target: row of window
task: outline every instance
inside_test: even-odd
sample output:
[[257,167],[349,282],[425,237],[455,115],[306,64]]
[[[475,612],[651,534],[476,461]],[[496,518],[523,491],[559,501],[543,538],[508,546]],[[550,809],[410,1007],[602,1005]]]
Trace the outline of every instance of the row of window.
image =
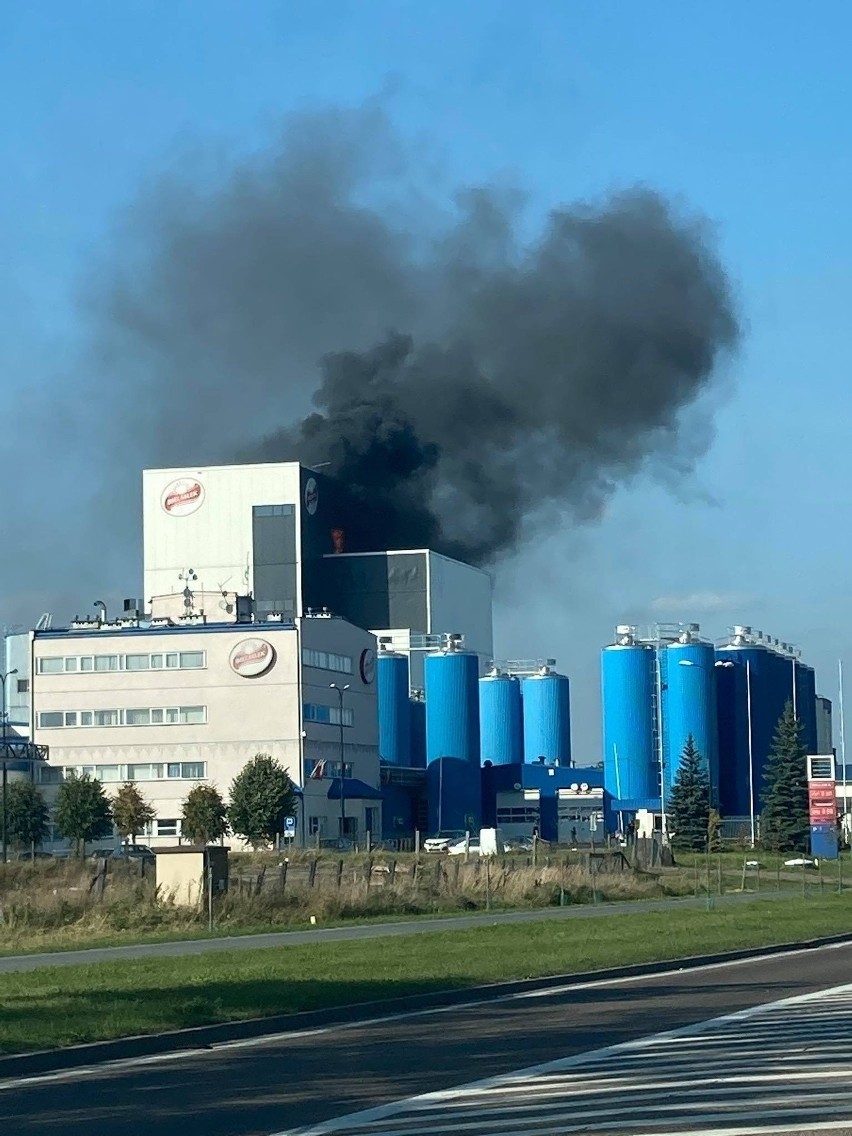
[[86,774],[102,783],[170,779],[200,781],[207,777],[206,762],[175,762],[173,763],[143,763],[104,765],[68,766],[64,767],[48,766],[41,769],[41,783],[53,784],[58,783],[71,774]]
[[76,727],[104,727],[191,724],[204,724],[206,720],[206,706],[184,706],[177,707],[137,708],[70,711],[47,711],[38,713],[38,726],[42,729]]
[[206,665],[205,651],[181,652],[121,654],[108,654],[73,656],[42,657],[37,660],[37,669],[40,674],[78,673],[161,670],[166,669],[203,669]]
[[[312,779],[318,766],[322,765],[322,778],[327,780],[340,777],[340,762],[329,761],[322,759],[307,759],[305,762],[305,774],[308,779]],[[353,776],[353,763],[348,761],[344,763],[344,778],[350,778]],[[316,779],[320,779],[318,773]]]
[[[339,726],[341,722],[341,710],[339,706],[331,706],[318,704],[307,703],[303,705],[303,717],[306,722],[335,725]],[[354,723],[353,709],[344,707],[342,711],[342,726],[351,727]]]
[[540,811],[538,806],[532,806],[497,808],[496,819],[498,825],[515,824],[538,824],[540,819]]
[[302,653],[302,660],[304,665],[320,669],[329,670],[347,674],[351,674],[353,669],[353,660],[351,656],[340,655],[329,652],[303,648]]

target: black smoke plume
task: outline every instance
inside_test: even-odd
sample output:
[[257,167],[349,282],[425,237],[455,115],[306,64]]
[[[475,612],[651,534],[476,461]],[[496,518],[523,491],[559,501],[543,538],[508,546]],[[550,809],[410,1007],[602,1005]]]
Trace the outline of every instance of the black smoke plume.
[[512,552],[543,516],[583,521],[598,515],[612,490],[645,467],[665,464],[687,472],[697,454],[681,438],[682,412],[700,396],[740,334],[728,283],[705,223],[680,212],[660,194],[644,187],[614,194],[601,202],[554,209],[531,238],[517,196],[485,188],[457,195],[451,211],[431,207],[409,188],[413,178],[379,111],[311,115],[292,121],[269,153],[220,165],[197,184],[180,177],[151,195],[132,217],[122,270],[100,294],[103,333],[99,353],[149,413],[147,462],[275,461],[297,458],[337,476],[368,505],[376,526],[365,538],[376,547],[432,547],[480,564]]

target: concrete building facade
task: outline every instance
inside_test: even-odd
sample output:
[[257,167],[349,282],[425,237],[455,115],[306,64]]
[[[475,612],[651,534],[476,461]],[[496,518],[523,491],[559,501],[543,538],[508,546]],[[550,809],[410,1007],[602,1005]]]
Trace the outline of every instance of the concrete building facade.
[[374,637],[340,618],[313,616],[302,619],[219,625],[192,620],[180,626],[128,620],[31,633],[31,714],[33,741],[49,746],[50,768],[42,770],[42,779],[58,783],[69,769],[89,773],[109,787],[128,781],[136,781],[157,812],[150,842],[173,844],[180,831],[181,804],[194,783],[214,784],[226,798],[233,778],[255,753],[269,753],[283,764],[303,794],[296,828],[299,841],[339,837],[340,829],[340,701],[332,682],[344,688],[343,719],[345,836],[381,831]]

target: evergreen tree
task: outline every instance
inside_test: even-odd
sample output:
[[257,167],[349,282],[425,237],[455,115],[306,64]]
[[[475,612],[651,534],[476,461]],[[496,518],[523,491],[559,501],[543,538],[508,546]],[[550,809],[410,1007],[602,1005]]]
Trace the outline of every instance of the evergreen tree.
[[78,776],[72,773],[60,784],[57,796],[55,815],[57,830],[61,836],[75,841],[77,856],[82,855],[87,841],[100,839],[112,834],[112,815],[109,801],[100,782],[85,774]]
[[760,834],[763,847],[777,852],[804,851],[808,846],[810,832],[806,750],[803,737],[803,726],[794,714],[792,704],[789,700],[778,723],[764,775],[763,807]]
[[37,786],[27,781],[14,781],[7,786],[7,838],[15,843],[28,846],[34,856],[36,848],[42,844],[48,832],[49,812],[43,795]]
[[221,839],[229,832],[226,805],[221,795],[213,785],[195,785],[182,805],[182,815],[181,830],[182,836],[194,843],[209,844]]
[[710,800],[708,768],[690,733],[684,746],[675,780],[667,804],[667,811],[673,844],[677,847],[693,850],[702,850],[707,847],[710,816]]
[[127,782],[121,786],[114,797],[112,806],[115,825],[122,838],[131,837],[131,843],[136,844],[136,838],[153,820],[156,814],[154,809],[133,782]]
[[233,831],[244,838],[255,848],[270,844],[283,830],[285,817],[295,814],[296,798],[293,783],[283,766],[269,754],[259,753],[245,765],[232,783],[230,793],[229,819]]

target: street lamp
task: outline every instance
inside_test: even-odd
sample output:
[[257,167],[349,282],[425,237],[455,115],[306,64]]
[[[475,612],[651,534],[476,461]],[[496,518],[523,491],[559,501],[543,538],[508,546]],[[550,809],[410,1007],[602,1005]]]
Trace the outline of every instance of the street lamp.
[[0,697],[2,697],[2,860],[5,865],[7,861],[7,767],[8,749],[7,734],[6,683],[8,678],[19,673],[16,668],[0,675]]
[[345,796],[344,773],[344,756],[345,752],[344,737],[344,695],[350,688],[349,683],[341,687],[335,683],[331,683],[329,688],[337,692],[339,703],[339,743],[340,765],[340,837],[342,842],[345,836]]

